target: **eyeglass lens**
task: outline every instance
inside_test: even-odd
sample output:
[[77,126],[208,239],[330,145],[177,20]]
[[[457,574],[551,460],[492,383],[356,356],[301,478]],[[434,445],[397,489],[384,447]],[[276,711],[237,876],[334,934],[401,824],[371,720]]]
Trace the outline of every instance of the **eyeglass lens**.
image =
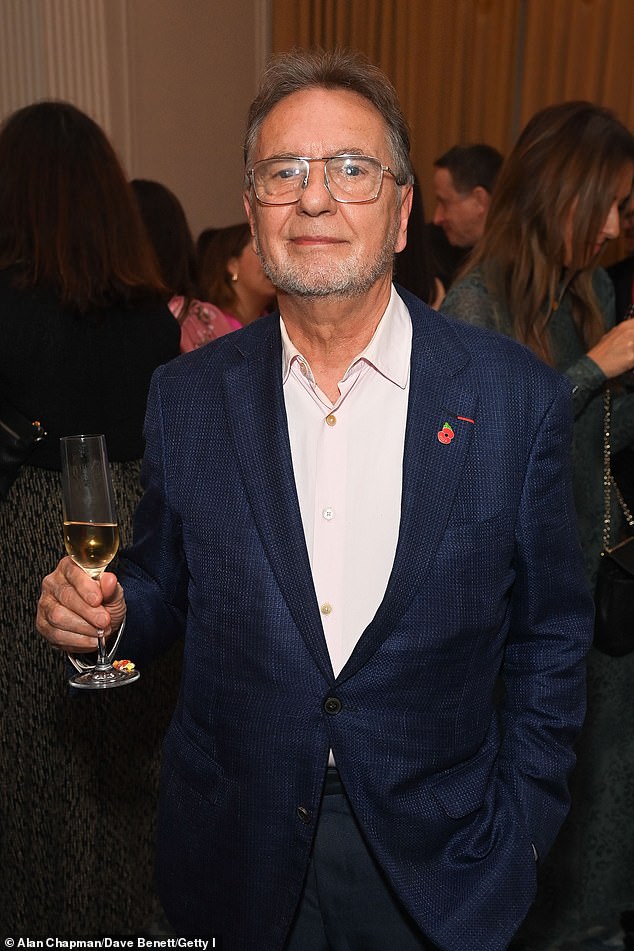
[[[325,160],[324,180],[333,198],[338,201],[349,202],[372,200],[377,197],[382,183],[383,170],[379,161],[371,157],[342,155]],[[307,182],[310,171],[310,162],[305,159],[283,158],[265,160],[256,164],[253,171],[254,186],[258,199],[265,202],[278,203],[298,201]]]

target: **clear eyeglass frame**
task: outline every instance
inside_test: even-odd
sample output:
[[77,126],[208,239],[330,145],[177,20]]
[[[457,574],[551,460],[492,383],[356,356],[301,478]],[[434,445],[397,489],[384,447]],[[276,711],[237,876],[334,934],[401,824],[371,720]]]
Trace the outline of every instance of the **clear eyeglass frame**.
[[[296,156],[275,157],[258,161],[246,172],[257,199],[261,204],[270,205],[294,204],[299,201],[308,183],[311,163],[324,162],[324,184],[334,201],[344,204],[362,204],[375,201],[379,197],[385,173],[397,180],[396,176],[389,166],[383,165],[380,160],[372,156],[345,153],[340,155],[315,158]],[[366,186],[360,197],[356,197],[355,192],[362,186]]]

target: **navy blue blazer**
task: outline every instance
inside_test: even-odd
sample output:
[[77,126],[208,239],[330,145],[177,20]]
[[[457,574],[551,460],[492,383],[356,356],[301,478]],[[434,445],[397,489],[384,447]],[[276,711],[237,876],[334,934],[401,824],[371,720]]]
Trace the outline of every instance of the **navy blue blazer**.
[[[281,342],[277,314],[160,367],[153,378],[146,421],[145,494],[137,513],[134,543],[122,564],[128,611],[125,651],[141,665],[177,637],[186,636],[180,699],[165,740],[157,837],[157,882],[167,915],[178,934],[221,934],[224,951],[277,951],[282,948],[300,896],[315,829],[329,751],[332,747],[346,791],[372,850],[405,906],[427,936],[443,951],[503,951],[533,900],[537,882],[533,843],[541,857],[547,852],[568,809],[567,776],[574,762],[572,745],[584,715],[584,657],[590,643],[593,609],[582,570],[570,484],[571,405],[568,382],[510,339],[442,316],[401,290],[412,315],[413,341],[400,531],[393,568],[383,601],[338,678],[333,676],[311,576],[294,479],[281,381]],[[447,420],[455,435],[441,443],[438,432]]]

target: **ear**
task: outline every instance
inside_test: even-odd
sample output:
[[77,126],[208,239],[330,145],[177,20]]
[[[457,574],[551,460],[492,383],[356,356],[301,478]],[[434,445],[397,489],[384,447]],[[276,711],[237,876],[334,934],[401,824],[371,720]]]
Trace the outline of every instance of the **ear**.
[[251,203],[251,192],[245,190],[243,193],[243,203],[251,231],[252,237],[255,238],[255,217]]
[[236,255],[227,260],[226,267],[226,271],[231,275],[239,273],[239,259]]
[[394,253],[398,253],[404,249],[407,243],[407,227],[409,216],[411,211],[413,196],[413,185],[407,185],[405,186],[400,186],[401,190],[401,202],[399,212],[400,221],[394,249]]
[[474,200],[485,213],[487,213],[489,208],[491,197],[490,193],[482,186],[477,186],[472,190],[471,194]]

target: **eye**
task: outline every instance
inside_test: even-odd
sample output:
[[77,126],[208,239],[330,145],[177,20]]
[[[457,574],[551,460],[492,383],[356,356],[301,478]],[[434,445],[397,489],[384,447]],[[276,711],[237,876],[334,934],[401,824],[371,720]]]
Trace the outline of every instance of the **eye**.
[[337,172],[343,176],[349,178],[357,178],[366,175],[368,171],[367,166],[363,163],[353,160],[346,160],[337,167]]
[[295,178],[300,177],[304,174],[303,169],[296,165],[290,165],[286,166],[282,166],[275,169],[271,169],[269,176],[272,179],[277,179],[281,181],[287,181]]

